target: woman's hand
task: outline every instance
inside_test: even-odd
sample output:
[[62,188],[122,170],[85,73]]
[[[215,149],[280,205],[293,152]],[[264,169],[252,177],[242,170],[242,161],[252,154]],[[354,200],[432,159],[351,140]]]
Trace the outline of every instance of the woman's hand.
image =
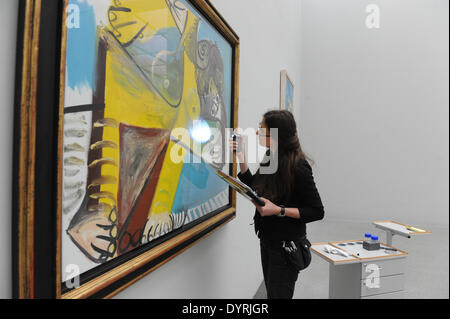
[[265,206],[261,206],[252,201],[256,207],[261,216],[270,216],[277,215],[280,213],[281,209],[282,208],[278,206],[273,203],[269,200],[263,197],[260,198],[265,202]]
[[243,136],[242,135],[240,140],[241,144],[241,148],[240,152],[237,152],[238,141],[233,141],[233,139],[231,137],[229,140],[230,150],[233,152],[235,152],[238,159],[240,163],[244,163],[245,161],[245,144]]

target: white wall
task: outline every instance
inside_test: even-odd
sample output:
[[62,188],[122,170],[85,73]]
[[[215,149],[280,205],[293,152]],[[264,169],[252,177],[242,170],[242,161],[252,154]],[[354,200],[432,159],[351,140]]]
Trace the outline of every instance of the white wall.
[[13,129],[13,114],[14,92],[16,39],[18,5],[18,1],[0,0],[0,19],[2,27],[0,29],[0,39],[2,39],[2,44],[0,48],[0,144],[2,151],[0,158],[0,214],[2,222],[0,225],[0,298],[9,298],[12,296],[11,267],[11,240],[12,182],[12,161]]
[[[263,279],[259,256],[259,243],[250,224],[253,220],[254,206],[238,196],[237,201],[237,218],[216,232],[124,291],[116,297],[121,298],[252,298]],[[213,0],[213,4],[239,36],[241,41],[240,56],[240,81],[239,126],[243,128],[258,126],[264,112],[279,105],[280,70],[286,68],[295,85],[295,95],[300,97],[300,5],[298,0],[275,1],[271,0]]]
[[[302,76],[300,123],[305,148],[310,151],[317,163],[315,173],[326,208],[326,218],[348,219],[365,221],[391,219],[407,223],[432,225],[448,227],[449,206],[448,201],[449,126],[448,73],[448,0],[302,0],[301,4]],[[365,27],[366,6],[371,3],[379,5],[381,12],[380,29],[369,29]]]

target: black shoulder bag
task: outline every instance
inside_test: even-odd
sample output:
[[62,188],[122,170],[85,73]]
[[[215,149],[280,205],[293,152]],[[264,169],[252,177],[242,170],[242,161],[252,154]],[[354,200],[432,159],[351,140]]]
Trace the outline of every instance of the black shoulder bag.
[[292,241],[282,241],[284,255],[287,259],[289,264],[298,272],[305,269],[310,265],[311,261],[311,254],[310,250],[311,244],[305,236],[296,242]]

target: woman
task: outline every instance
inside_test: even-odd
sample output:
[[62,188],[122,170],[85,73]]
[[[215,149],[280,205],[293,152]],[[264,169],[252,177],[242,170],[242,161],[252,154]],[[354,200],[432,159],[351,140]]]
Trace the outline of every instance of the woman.
[[[275,110],[265,113],[257,133],[260,145],[271,149],[273,154],[268,150],[265,155],[270,159],[278,158],[278,170],[272,174],[260,174],[260,168],[253,176],[249,169],[245,154],[245,146],[241,145],[241,152],[236,152],[240,165],[240,171],[238,178],[257,192],[265,203],[262,207],[253,202],[256,207],[254,219],[255,231],[260,240],[261,258],[265,284],[268,298],[292,298],[298,273],[286,258],[283,248],[283,242],[293,241],[298,248],[306,239],[306,224],[324,218],[324,209],[312,175],[312,170],[307,158],[301,148],[297,133],[296,123],[292,113],[286,110]],[[278,128],[278,136],[277,140],[269,135],[273,128]],[[237,142],[230,141],[230,147],[234,152],[237,148]],[[260,167],[271,163],[261,164]]]

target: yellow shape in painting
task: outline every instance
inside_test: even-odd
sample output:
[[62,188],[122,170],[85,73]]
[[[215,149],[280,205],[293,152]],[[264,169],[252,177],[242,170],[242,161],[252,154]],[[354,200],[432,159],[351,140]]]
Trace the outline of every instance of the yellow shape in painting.
[[[134,38],[145,25],[148,25],[140,35],[140,40],[152,37],[159,29],[176,26],[180,29],[180,19],[175,22],[165,0],[122,0],[120,6],[130,8],[130,12],[115,11],[115,20],[111,23],[116,39],[104,32],[100,35],[108,42],[108,52],[106,60],[106,75],[105,84],[106,88],[104,117],[134,126],[172,130],[177,127],[187,128],[190,122],[198,118],[200,114],[200,102],[197,93],[195,74],[195,65],[184,52],[184,79],[182,100],[178,108],[171,107],[155,92],[150,84],[116,40],[122,44]],[[183,163],[174,163],[170,157],[171,151],[175,144],[170,141],[164,160],[149,215],[154,217],[153,221],[161,225],[170,223],[169,216],[176,193]],[[186,39],[186,34],[193,31],[197,26],[197,19],[190,11],[185,18],[186,22],[184,32],[179,45],[179,50]],[[103,127],[103,140],[108,140],[120,145],[119,129],[112,127]],[[119,168],[112,165],[103,165],[102,170],[102,176],[113,176],[119,179]],[[120,163],[119,149],[103,148],[103,157],[111,158]],[[115,194],[117,200],[118,184],[101,185],[101,191]],[[121,32],[121,36],[117,38],[117,30]],[[100,201],[107,200],[101,197]]]
[[164,28],[177,26],[173,19],[170,11],[168,8],[165,0],[122,0],[118,6],[115,6],[113,1],[109,10],[109,16],[110,26],[117,39],[123,44],[133,41],[133,39],[138,38],[143,41],[154,36],[157,31]]
[[[150,210],[150,214],[170,213],[175,196],[177,191],[179,178],[183,167],[183,162],[177,163],[172,160],[170,156],[173,147],[180,148],[174,142],[170,142],[163,165],[157,187],[155,196]],[[174,124],[174,128],[187,128],[190,122],[199,118],[200,112],[200,102],[197,91],[195,76],[195,67],[191,61],[185,55],[184,80],[184,88],[182,102],[180,105],[180,110]],[[173,137],[179,138],[177,135]],[[160,204],[164,202],[164,206]]]
[[[123,53],[121,48],[116,45],[114,40],[106,34],[102,35],[108,42],[108,52],[106,60],[106,73],[105,84],[106,88],[104,117],[108,119],[114,119],[121,123],[146,128],[158,128],[171,130],[179,109],[171,107],[156,93],[152,90],[150,85],[137,69],[134,63]],[[103,129],[103,140],[108,140],[120,145],[119,128],[105,126]],[[119,168],[111,165],[102,165],[102,176],[113,176],[119,179]],[[103,158],[112,158],[118,163],[120,162],[119,149],[109,148],[103,148]],[[101,190],[117,194],[118,190],[118,184],[111,184],[107,185],[102,185]]]

